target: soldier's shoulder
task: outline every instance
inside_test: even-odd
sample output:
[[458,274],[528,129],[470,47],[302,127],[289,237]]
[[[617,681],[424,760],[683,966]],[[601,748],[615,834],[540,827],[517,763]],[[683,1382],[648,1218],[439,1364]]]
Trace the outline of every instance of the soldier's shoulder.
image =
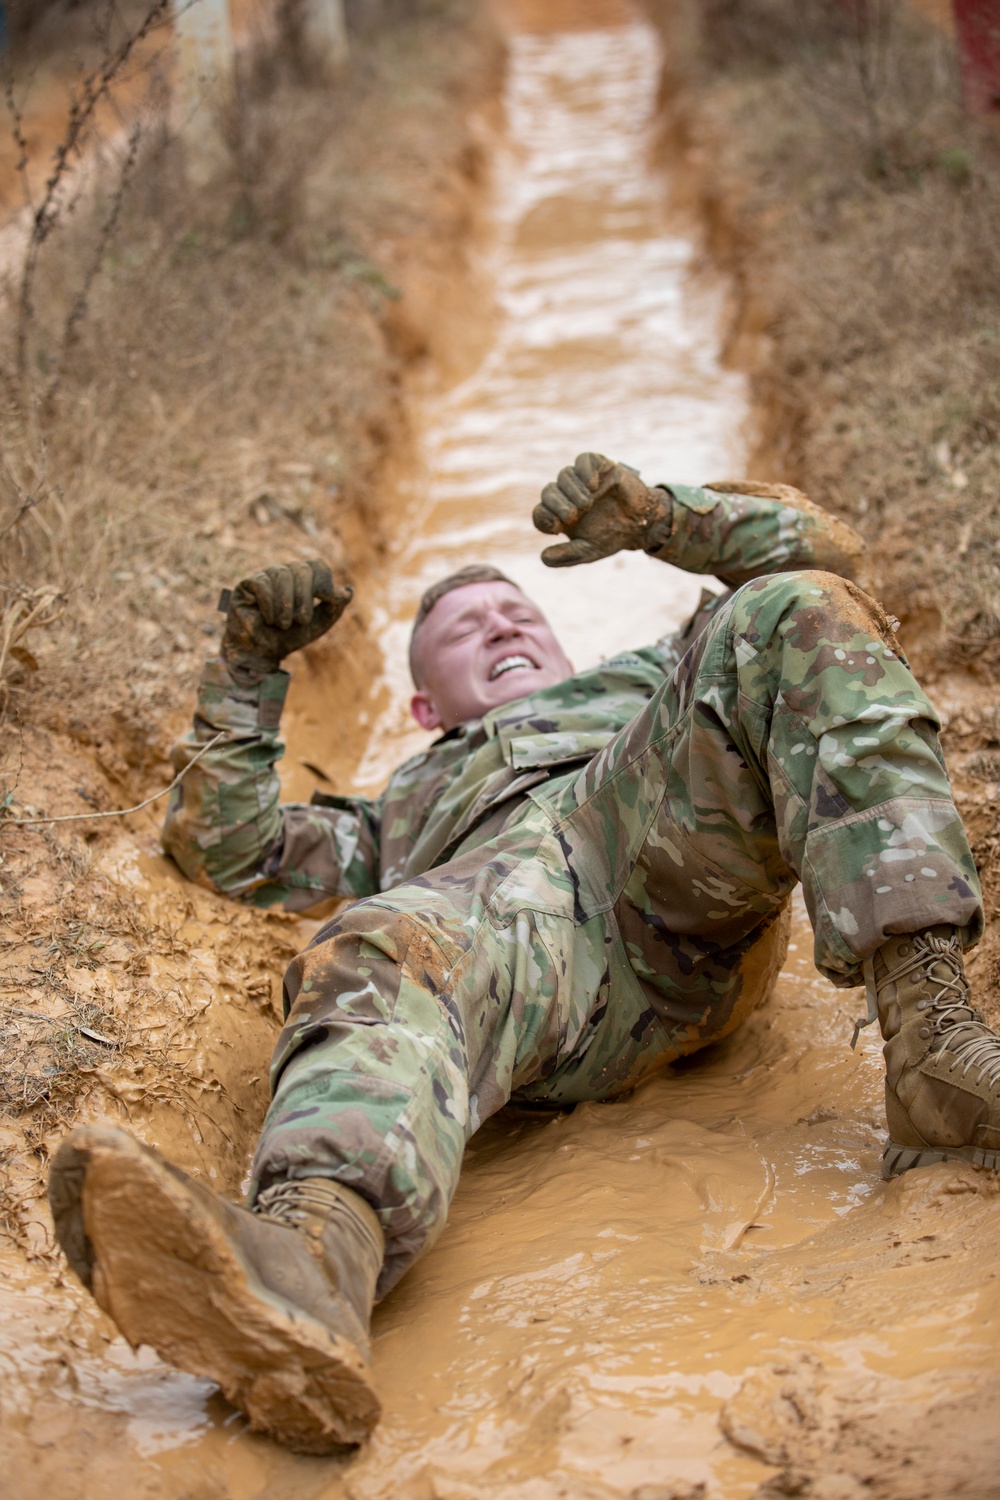
[[457,762],[465,758],[477,740],[482,738],[480,720],[459,726],[443,735],[426,749],[415,754],[396,767],[391,776],[388,789],[390,793],[436,778],[445,773]]

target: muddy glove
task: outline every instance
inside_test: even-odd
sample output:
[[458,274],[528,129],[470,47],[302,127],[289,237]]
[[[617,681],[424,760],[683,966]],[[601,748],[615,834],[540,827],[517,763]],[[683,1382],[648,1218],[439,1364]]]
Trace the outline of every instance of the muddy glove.
[[310,644],[328,631],[344,611],[354,592],[349,586],[336,586],[329,566],[319,559],[269,567],[241,581],[227,598],[225,591],[220,606],[227,610],[220,653],[237,681],[249,687],[277,668],[285,656]]
[[670,533],[671,499],[665,490],[648,488],[633,469],[595,453],[579,454],[573,466],[562,469],[556,482],[546,485],[532,516],[536,529],[549,534],[566,533],[569,542],[543,550],[542,561],[553,568],[591,562],[623,550],[638,550],[660,545]]

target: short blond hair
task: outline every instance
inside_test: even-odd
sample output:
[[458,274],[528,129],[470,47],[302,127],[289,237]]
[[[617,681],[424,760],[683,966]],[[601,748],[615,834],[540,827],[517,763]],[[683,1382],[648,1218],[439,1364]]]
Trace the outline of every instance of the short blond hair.
[[495,566],[483,564],[470,564],[439,580],[428,588],[421,598],[411,632],[409,647],[409,665],[414,684],[419,687],[414,648],[418,631],[439,599],[458,588],[481,582],[503,582],[520,591],[520,586]]

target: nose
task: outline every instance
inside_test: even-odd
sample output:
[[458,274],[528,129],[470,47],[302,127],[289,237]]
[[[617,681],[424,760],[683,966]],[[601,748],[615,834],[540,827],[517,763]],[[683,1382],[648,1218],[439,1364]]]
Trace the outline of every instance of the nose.
[[489,616],[486,635],[487,643],[493,643],[503,640],[517,637],[522,633],[520,625],[498,611],[493,611]]

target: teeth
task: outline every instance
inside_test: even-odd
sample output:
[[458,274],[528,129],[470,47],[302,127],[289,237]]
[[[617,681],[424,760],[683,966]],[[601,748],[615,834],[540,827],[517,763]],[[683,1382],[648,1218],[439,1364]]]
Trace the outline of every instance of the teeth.
[[524,668],[534,669],[534,663],[524,655],[513,655],[502,659],[491,671],[489,680],[495,680],[507,671]]

